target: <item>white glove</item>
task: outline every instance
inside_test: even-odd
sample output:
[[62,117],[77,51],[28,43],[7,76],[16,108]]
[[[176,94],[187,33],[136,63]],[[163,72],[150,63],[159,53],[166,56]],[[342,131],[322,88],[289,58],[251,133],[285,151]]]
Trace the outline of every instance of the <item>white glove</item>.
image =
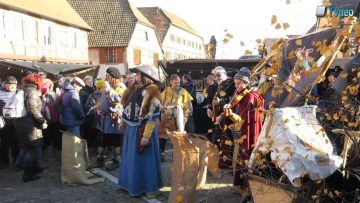
[[46,122],[42,124],[41,129],[45,129],[49,126],[48,125]]

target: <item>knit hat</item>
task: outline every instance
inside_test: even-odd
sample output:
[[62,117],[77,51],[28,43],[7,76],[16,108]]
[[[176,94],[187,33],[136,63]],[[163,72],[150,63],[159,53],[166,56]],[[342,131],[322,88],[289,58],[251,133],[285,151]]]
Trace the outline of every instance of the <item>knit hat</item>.
[[7,76],[4,81],[4,84],[17,84],[17,79],[13,76]]
[[118,69],[114,67],[109,67],[106,71],[106,73],[110,74],[113,78],[119,79],[121,76],[119,69]]
[[241,80],[247,83],[250,83],[250,76],[251,74],[249,69],[245,67],[242,68],[238,71],[234,77],[234,81],[235,79],[240,80]]
[[95,85],[96,89],[100,91],[101,90],[105,88],[105,81],[103,80],[99,80],[97,81],[96,81]]

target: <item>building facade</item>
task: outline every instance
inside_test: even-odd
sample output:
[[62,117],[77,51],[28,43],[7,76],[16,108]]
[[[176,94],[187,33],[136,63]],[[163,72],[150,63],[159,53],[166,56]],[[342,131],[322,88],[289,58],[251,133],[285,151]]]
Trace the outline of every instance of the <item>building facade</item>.
[[205,58],[205,52],[204,48],[203,37],[199,34],[185,21],[179,17],[163,9],[156,7],[144,7],[139,9],[144,16],[156,27],[156,33],[159,40],[161,44],[162,49],[164,53],[164,59],[169,60],[177,59],[178,60],[189,59],[191,58],[196,59]]
[[0,0],[0,59],[6,59],[45,62],[68,63],[88,63],[88,51],[87,32],[92,29],[72,8],[65,0],[59,0],[55,1],[50,4],[45,0],[29,0],[25,1],[15,0]]
[[157,65],[158,61],[162,59],[163,54],[154,29],[155,27],[142,15],[140,11],[126,0],[104,0],[100,1],[88,0],[67,0],[71,5],[80,15],[95,31],[90,32],[88,40],[89,44],[89,60],[96,64],[100,64],[99,77],[104,77],[106,69],[110,66],[117,67],[123,75],[128,69],[140,64],[152,64]]

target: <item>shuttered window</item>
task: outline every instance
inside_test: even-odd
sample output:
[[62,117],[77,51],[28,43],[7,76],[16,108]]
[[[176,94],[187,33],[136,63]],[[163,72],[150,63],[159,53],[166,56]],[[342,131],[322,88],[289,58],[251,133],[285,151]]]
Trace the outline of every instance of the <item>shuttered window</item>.
[[141,64],[141,50],[139,49],[134,49],[134,65],[137,65]]
[[157,67],[158,66],[159,58],[159,53],[154,53],[153,56],[153,65]]

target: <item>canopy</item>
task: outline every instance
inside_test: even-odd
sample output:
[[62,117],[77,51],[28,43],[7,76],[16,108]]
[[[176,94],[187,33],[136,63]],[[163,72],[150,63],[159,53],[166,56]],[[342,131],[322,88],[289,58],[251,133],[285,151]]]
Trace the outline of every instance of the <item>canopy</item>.
[[19,69],[27,71],[43,71],[50,74],[57,75],[61,74],[81,71],[87,69],[93,68],[97,68],[99,66],[97,65],[93,65],[89,64],[85,65],[81,64],[68,64],[50,63],[36,62],[20,61],[4,60],[0,60],[0,66],[11,68]]

